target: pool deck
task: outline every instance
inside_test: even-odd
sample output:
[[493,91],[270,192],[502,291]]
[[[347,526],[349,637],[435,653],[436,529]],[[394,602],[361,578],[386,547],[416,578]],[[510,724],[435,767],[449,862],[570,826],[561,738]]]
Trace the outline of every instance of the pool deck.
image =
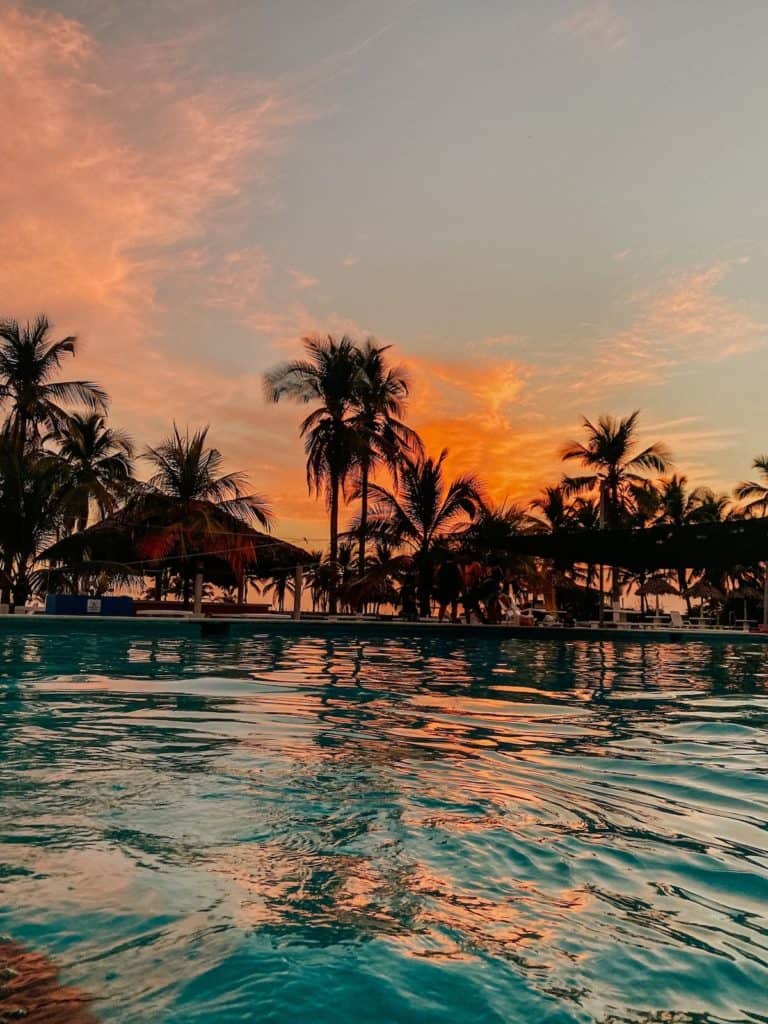
[[688,642],[704,641],[768,643],[768,633],[729,629],[683,628],[646,626],[642,628],[490,625],[425,621],[412,622],[399,619],[380,619],[350,616],[293,618],[273,613],[260,615],[214,616],[156,616],[146,615],[126,617],[25,614],[0,616],[0,633],[36,632],[68,626],[95,631],[101,629],[138,632],[166,630],[175,633],[212,636],[234,633],[292,633],[302,635],[346,635],[353,634],[390,636],[461,637],[533,640],[549,639],[561,641],[625,641]]

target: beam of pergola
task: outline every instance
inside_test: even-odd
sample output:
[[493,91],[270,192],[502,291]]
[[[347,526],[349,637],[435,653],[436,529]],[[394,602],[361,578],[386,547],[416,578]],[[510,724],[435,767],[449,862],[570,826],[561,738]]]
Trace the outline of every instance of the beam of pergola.
[[697,569],[721,569],[736,565],[753,565],[768,559],[768,518],[678,527],[662,526],[633,530],[603,530],[566,531],[550,534],[523,534],[512,540],[511,545],[516,553],[584,564],[603,564],[636,571],[682,568]]

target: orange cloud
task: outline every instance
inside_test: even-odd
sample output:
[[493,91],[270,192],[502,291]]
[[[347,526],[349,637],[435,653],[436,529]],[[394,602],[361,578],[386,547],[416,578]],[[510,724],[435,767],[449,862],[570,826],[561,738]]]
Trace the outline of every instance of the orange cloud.
[[409,408],[409,416],[422,436],[429,451],[435,454],[444,447],[449,448],[449,466],[452,473],[470,473],[480,475],[491,497],[497,501],[532,497],[547,476],[558,471],[557,446],[562,437],[562,427],[549,423],[544,427],[522,407],[521,400],[534,372],[531,366],[517,361],[478,356],[472,362],[422,359],[406,361],[416,382]]

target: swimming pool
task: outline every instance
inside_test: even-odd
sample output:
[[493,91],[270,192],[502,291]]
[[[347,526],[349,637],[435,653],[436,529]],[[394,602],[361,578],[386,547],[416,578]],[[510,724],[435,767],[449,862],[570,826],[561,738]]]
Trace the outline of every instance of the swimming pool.
[[[382,1022],[728,1022],[768,1020],[768,779],[768,648],[759,643],[556,641],[425,635],[296,634],[236,629],[232,636],[201,639],[191,630],[29,625],[0,633],[0,935],[60,966],[60,983],[90,998],[85,1019],[124,1024],[204,1024],[241,1021]],[[0,1021],[15,997],[0,974]]]

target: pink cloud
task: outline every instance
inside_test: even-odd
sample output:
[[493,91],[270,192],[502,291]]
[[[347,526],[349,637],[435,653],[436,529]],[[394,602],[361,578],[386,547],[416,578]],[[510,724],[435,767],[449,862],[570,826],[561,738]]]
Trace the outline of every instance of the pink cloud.
[[84,343],[77,374],[102,381],[113,396],[114,418],[142,440],[156,440],[175,417],[181,424],[210,422],[225,453],[236,439],[251,438],[250,448],[242,443],[232,452],[246,471],[257,467],[252,441],[262,423],[279,424],[262,405],[259,366],[240,376],[229,376],[210,363],[184,352],[182,338],[173,357],[156,345],[159,281],[170,274],[180,275],[192,302],[254,316],[271,273],[268,259],[258,245],[228,253],[216,268],[198,242],[222,203],[239,197],[245,186],[267,189],[269,166],[302,116],[270,83],[232,83],[219,78],[203,89],[173,71],[180,65],[179,42],[174,43],[175,60],[163,61],[156,48],[102,51],[79,22],[50,12],[36,13],[0,0],[0,108],[4,115],[0,141],[0,230],[6,242],[0,250],[0,277],[4,285],[4,314],[23,319],[45,309],[63,333],[77,333]]
[[317,278],[313,277],[295,269],[289,267],[289,272],[297,288],[301,290],[315,287],[319,283]]
[[757,321],[717,290],[732,267],[731,263],[722,262],[679,276],[655,292],[636,297],[634,301],[643,301],[646,307],[628,328],[605,340],[600,347],[599,367],[581,378],[581,385],[592,388],[602,384],[625,386],[659,382],[665,374],[680,367],[701,362],[716,362],[763,348],[768,337],[768,325]]
[[615,51],[625,46],[628,38],[627,25],[618,10],[614,0],[594,0],[580,6],[570,15],[557,21],[555,25],[556,30],[603,51]]

